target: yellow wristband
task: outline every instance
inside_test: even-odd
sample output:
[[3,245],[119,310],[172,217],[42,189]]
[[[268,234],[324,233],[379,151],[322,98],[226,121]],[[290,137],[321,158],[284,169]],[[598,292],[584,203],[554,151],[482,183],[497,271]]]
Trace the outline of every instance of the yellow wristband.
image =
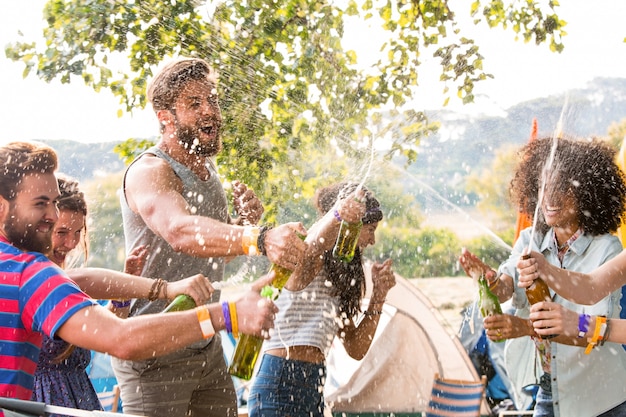
[[257,227],[245,227],[242,236],[242,247],[244,254],[252,256],[260,255],[257,244],[260,232],[260,229]]
[[211,321],[210,313],[207,305],[203,305],[195,309],[202,333],[204,338],[207,339],[212,337],[215,335],[215,331]]
[[231,321],[232,331],[233,337],[238,338],[238,320],[237,316],[236,303],[232,301],[228,303],[231,317]]
[[606,317],[602,316],[596,316],[596,321],[593,335],[587,346],[585,350],[585,354],[589,354],[593,348],[597,345],[599,340],[601,340],[606,330]]
[[500,276],[497,276],[493,283],[488,284],[489,290],[492,291],[497,287],[500,282]]

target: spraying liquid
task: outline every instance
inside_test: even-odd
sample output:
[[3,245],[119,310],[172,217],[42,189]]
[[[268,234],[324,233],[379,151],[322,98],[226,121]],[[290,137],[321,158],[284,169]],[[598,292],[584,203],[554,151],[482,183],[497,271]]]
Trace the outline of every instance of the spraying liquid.
[[[561,135],[563,131],[563,122],[565,111],[567,107],[567,100],[566,100],[553,136],[553,141],[550,154],[542,171],[541,182],[539,192],[538,201],[535,210],[528,249],[527,253],[530,253],[534,239],[534,235],[538,218],[539,210],[542,205],[545,191],[549,178],[552,173],[556,151],[558,144],[558,139]],[[548,286],[541,277],[537,277],[531,286],[526,288],[526,295],[531,305],[542,301],[551,301],[552,297]],[[555,337],[557,335],[547,335],[542,337],[546,339]],[[524,255],[523,258],[528,258],[530,255]]]
[[[333,249],[333,256],[344,262],[349,263],[353,259],[356,249],[361,229],[363,225],[361,220],[355,223],[351,223],[341,220],[340,227],[335,245]],[[371,168],[373,164],[374,155],[373,138],[370,145],[370,160],[365,174],[355,189],[355,196],[358,195],[371,171]]]

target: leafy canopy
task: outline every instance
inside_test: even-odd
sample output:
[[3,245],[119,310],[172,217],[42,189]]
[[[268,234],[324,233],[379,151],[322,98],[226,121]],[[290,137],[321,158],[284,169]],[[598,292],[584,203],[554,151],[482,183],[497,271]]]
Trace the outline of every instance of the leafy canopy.
[[[198,56],[210,62],[220,73],[221,104],[224,117],[224,150],[217,160],[226,179],[239,179],[251,185],[265,201],[277,201],[355,173],[350,170],[368,157],[368,147],[385,150],[385,156],[404,155],[409,163],[415,160],[420,140],[438,128],[419,111],[398,110],[412,98],[422,54],[428,51],[439,60],[445,105],[453,92],[465,103],[472,103],[474,84],[491,76],[483,70],[483,59],[475,42],[463,33],[448,0],[374,0],[325,2],[314,0],[259,0],[204,2],[197,0],[166,1],[162,0],[49,0],[43,12],[48,25],[44,30],[45,45],[21,40],[6,47],[7,57],[25,64],[24,76],[34,71],[42,80],[60,79],[65,84],[78,78],[96,91],[108,89],[120,98],[121,112],[146,106],[145,85],[161,62],[173,56]],[[511,29],[526,42],[547,43],[552,51],[561,51],[565,23],[556,16],[557,1],[475,1],[468,3],[460,1],[454,5],[474,18],[474,23]],[[342,47],[343,32],[350,18],[378,22],[386,35],[379,59],[371,68],[358,68],[356,52]],[[120,151],[127,157],[146,143],[141,137]]]

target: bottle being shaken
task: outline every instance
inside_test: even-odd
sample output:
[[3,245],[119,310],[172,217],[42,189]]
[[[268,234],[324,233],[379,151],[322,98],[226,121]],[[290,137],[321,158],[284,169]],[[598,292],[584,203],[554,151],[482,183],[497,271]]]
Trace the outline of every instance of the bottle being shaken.
[[[541,277],[537,277],[530,286],[526,288],[525,292],[528,300],[531,305],[535,304],[542,301],[551,301],[552,299],[548,285],[545,282]],[[541,337],[544,339],[548,339],[556,337],[558,335],[545,335]],[[530,255],[523,255],[523,259],[528,259]]]
[[[502,311],[500,303],[496,295],[492,293],[490,289],[484,274],[481,274],[478,280],[479,290],[479,309],[481,314],[483,318],[493,315],[502,314]],[[506,339],[499,339],[501,340],[496,340],[496,342],[502,342]]]
[[184,294],[180,294],[162,311],[163,313],[181,311],[189,310],[195,308],[196,304],[193,298],[188,295]]
[[[241,334],[233,355],[229,368],[230,374],[244,380],[250,380],[253,374],[256,362],[261,351],[264,339],[260,337],[246,334]],[[292,271],[280,266],[273,264],[269,272],[274,271],[275,275],[271,285],[265,286],[261,292],[262,296],[272,300],[277,298],[291,275]]]
[[333,249],[333,256],[347,263],[351,262],[355,254],[356,248],[358,242],[361,229],[363,225],[362,221],[360,220],[356,223],[349,223],[342,219],[336,243]]

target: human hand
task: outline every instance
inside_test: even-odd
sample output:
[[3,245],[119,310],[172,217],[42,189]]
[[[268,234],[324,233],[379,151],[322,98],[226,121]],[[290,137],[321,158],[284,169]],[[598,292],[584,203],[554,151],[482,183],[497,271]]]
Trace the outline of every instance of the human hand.
[[537,279],[541,275],[540,271],[544,271],[547,266],[547,262],[545,258],[542,254],[533,251],[529,254],[525,254],[521,256],[517,263],[517,267],[519,275],[518,278],[518,287],[525,288],[530,287],[536,278]]
[[302,223],[296,222],[280,225],[265,232],[264,245],[268,259],[273,263],[293,271],[302,260],[307,246],[300,236],[306,236],[307,232]]
[[532,326],[529,320],[517,316],[506,314],[498,314],[486,317],[483,321],[483,325],[485,329],[486,333],[490,340],[495,341],[533,335],[534,333]]
[[149,253],[147,245],[141,245],[134,248],[129,255],[125,258],[124,272],[130,274],[139,276],[141,275],[147,259]]
[[198,274],[175,282],[167,282],[167,293],[169,298],[172,299],[181,294],[185,294],[190,296],[194,299],[195,303],[199,306],[206,303],[211,297],[214,291],[214,289],[210,282],[211,281],[202,274]]
[[359,223],[364,216],[366,211],[366,206],[363,199],[365,196],[361,189],[358,194],[352,193],[345,198],[338,201],[333,209],[337,211],[341,219],[349,223]]
[[377,302],[383,303],[387,296],[388,291],[395,286],[396,282],[395,275],[392,268],[392,259],[388,259],[381,263],[374,263],[371,269],[373,288],[370,303]]
[[264,212],[264,208],[260,200],[252,189],[248,188],[245,184],[235,180],[232,184],[233,186],[233,203],[235,210],[238,214],[240,216],[241,224],[254,225],[258,223]]
[[468,276],[473,278],[477,280],[480,275],[484,274],[485,278],[490,285],[495,278],[497,273],[490,267],[477,257],[468,250],[466,248],[462,248],[462,253],[459,258],[459,262]]
[[529,317],[531,321],[536,333],[541,336],[558,335],[564,335],[570,337],[578,337],[578,324],[579,314],[566,308],[560,304],[550,301],[543,302],[539,302],[531,306],[531,312]]
[[235,302],[237,311],[238,328],[241,333],[258,336],[269,339],[269,330],[274,327],[274,319],[278,309],[272,301],[260,295],[261,289],[266,286],[271,284],[275,274],[273,270],[253,283],[250,290],[245,293],[242,297]]

